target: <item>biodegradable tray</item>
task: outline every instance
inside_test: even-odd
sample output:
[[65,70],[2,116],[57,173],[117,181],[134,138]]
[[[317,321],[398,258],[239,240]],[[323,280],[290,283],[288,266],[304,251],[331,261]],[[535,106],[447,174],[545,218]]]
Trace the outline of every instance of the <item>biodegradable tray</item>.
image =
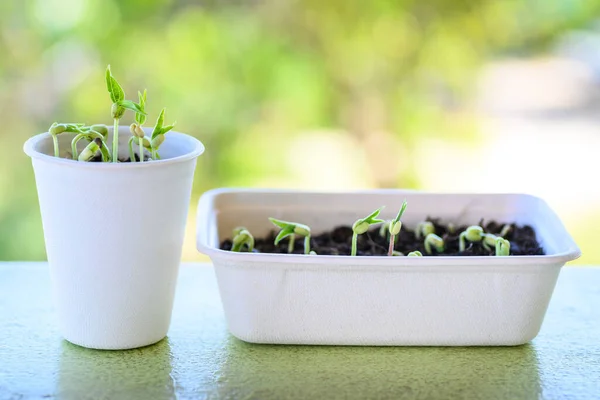
[[[518,345],[531,341],[539,331],[561,267],[580,255],[580,251],[554,212],[540,198],[519,194],[443,194],[396,190],[382,190],[341,193],[325,193],[238,189],[219,189],[206,192],[200,200],[198,211],[197,250],[210,256],[214,265],[222,301],[230,332],[241,340],[257,343],[341,345],[425,345],[448,346]],[[402,219],[404,225],[412,228],[427,216],[440,217],[445,222],[476,224],[481,218],[532,225],[547,255],[540,256],[480,257],[365,257],[238,253],[219,250],[220,241],[231,236],[232,228],[244,225],[257,237],[266,235],[273,227],[266,218],[273,217],[308,224],[315,234],[339,225],[349,225],[382,205],[387,205],[380,217],[392,219],[405,198],[409,208]]]

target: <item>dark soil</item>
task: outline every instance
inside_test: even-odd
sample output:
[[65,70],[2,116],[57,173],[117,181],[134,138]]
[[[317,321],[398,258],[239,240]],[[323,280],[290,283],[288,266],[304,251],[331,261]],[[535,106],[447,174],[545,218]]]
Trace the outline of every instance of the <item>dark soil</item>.
[[[351,250],[352,230],[350,226],[338,226],[334,230],[311,237],[311,249],[319,255],[350,255]],[[486,250],[480,242],[473,243],[466,241],[466,248],[464,252],[459,252],[459,236],[468,226],[457,226],[453,233],[449,232],[447,226],[439,224],[436,219],[427,219],[435,224],[435,233],[445,240],[445,252],[439,253],[433,252],[432,256],[492,256],[496,253],[492,245],[491,251]],[[520,226],[511,223],[511,230],[503,237],[511,242],[510,255],[544,255],[544,251],[537,240],[535,231],[530,225]],[[379,235],[379,225],[365,234],[358,236],[357,247],[357,256],[382,256],[387,255],[389,243],[387,234],[385,238]],[[405,255],[412,251],[419,250],[424,256],[428,256],[424,248],[423,239],[416,239],[414,232],[403,227],[400,233],[396,238],[394,249]],[[267,238],[255,238],[255,252],[262,253],[288,253],[288,240],[284,239],[275,247],[274,242],[277,231],[271,231]],[[479,224],[486,232],[498,235],[505,224],[494,221],[485,223],[482,219]],[[294,254],[304,254],[303,246],[304,238],[298,236],[295,241]],[[221,243],[221,250],[231,250],[232,241],[228,239]]]
[[[98,154],[88,162],[102,162],[102,155],[100,154]],[[131,162],[131,158],[129,157],[126,159],[119,159],[119,162]],[[144,161],[149,161],[151,160],[149,156],[144,156]],[[136,162],[139,162],[139,155],[137,154],[135,154],[135,158]]]

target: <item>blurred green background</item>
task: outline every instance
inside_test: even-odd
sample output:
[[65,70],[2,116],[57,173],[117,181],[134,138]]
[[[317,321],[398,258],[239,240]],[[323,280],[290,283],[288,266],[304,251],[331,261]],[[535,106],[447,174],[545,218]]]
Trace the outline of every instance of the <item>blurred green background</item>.
[[471,192],[526,192],[544,197],[559,214],[584,251],[579,263],[600,264],[600,248],[594,245],[600,219],[597,160],[600,147],[600,41],[598,33],[599,0],[523,1],[410,1],[298,0],[294,1],[88,0],[1,1],[0,6],[0,115],[3,127],[0,154],[0,260],[45,260],[42,229],[31,163],[21,150],[27,137],[43,131],[55,120],[110,124],[110,104],[102,76],[108,63],[129,96],[146,87],[151,122],[165,105],[168,121],[177,120],[177,130],[194,135],[205,143],[207,151],[199,160],[183,259],[200,259],[193,246],[195,204],[202,191],[223,186],[279,187],[328,190],[389,187]]

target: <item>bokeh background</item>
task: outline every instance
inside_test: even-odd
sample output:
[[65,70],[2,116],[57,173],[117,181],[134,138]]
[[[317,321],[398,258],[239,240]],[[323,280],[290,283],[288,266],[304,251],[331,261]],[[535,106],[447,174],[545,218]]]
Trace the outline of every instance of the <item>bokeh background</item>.
[[110,124],[110,103],[102,75],[108,63],[130,97],[146,87],[151,122],[165,105],[168,121],[177,120],[177,130],[195,135],[204,142],[208,151],[199,160],[183,259],[201,260],[194,247],[195,205],[200,194],[210,188],[229,186],[276,187],[329,190],[391,187],[460,192],[523,192],[541,196],[557,211],[584,252],[579,264],[600,264],[600,228],[600,0],[365,1],[347,0],[192,1],[188,0],[4,0],[0,2],[0,248],[0,260],[45,260],[42,229],[31,162],[22,152],[22,144],[29,136],[44,131],[55,120]]

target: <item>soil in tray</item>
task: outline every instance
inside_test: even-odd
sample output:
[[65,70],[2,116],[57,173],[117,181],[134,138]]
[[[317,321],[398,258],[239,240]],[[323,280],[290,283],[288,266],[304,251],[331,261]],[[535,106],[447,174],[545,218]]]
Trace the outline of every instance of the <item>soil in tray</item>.
[[[427,219],[435,224],[435,233],[445,240],[445,251],[441,253],[432,252],[431,256],[492,256],[496,253],[492,245],[491,251],[486,250],[480,241],[473,243],[466,241],[465,251],[459,252],[459,236],[468,226],[457,226],[451,233],[447,226],[440,224],[434,219]],[[311,249],[319,255],[350,255],[351,250],[352,230],[350,226],[340,226],[330,231],[311,237]],[[511,225],[511,229],[504,238],[511,242],[510,255],[544,255],[543,249],[538,242],[533,228],[527,225],[523,226]],[[385,238],[379,235],[379,225],[365,234],[358,236],[357,245],[357,256],[386,256],[389,244],[387,234]],[[412,251],[418,250],[425,256],[429,256],[425,250],[423,239],[417,239],[414,232],[404,227],[396,238],[394,249],[405,255]],[[274,240],[277,232],[272,230],[266,238],[255,238],[255,252],[264,253],[288,253],[288,239],[284,239],[275,247]],[[486,233],[499,234],[505,224],[494,221],[486,223],[482,220],[479,225],[483,227]],[[294,254],[304,254],[303,242],[305,238],[297,237],[295,241]],[[232,243],[229,238],[221,243],[221,250],[231,250]]]

